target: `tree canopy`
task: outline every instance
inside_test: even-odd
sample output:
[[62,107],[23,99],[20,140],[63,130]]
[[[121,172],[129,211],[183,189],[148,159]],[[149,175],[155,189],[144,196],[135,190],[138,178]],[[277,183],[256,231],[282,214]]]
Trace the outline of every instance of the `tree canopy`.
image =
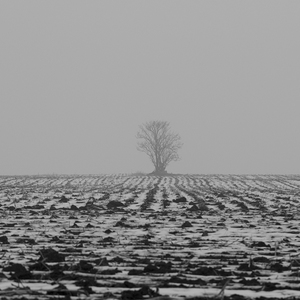
[[170,162],[179,160],[178,150],[183,146],[181,139],[179,135],[170,131],[170,126],[168,122],[164,121],[151,121],[139,126],[139,131],[137,134],[138,144],[137,149],[142,152],[146,153],[149,157],[155,168],[154,173],[159,174],[163,174],[167,173],[166,168]]

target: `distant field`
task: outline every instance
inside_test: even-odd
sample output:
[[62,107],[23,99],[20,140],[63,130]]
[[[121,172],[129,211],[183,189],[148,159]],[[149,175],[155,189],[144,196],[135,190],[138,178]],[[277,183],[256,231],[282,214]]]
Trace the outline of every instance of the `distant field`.
[[162,177],[118,175],[84,176],[0,176],[0,299],[161,299],[253,299],[300,298],[300,233],[299,229],[300,195],[300,176],[293,175],[289,176],[271,175],[266,176],[252,175],[237,176],[231,175],[182,175]]

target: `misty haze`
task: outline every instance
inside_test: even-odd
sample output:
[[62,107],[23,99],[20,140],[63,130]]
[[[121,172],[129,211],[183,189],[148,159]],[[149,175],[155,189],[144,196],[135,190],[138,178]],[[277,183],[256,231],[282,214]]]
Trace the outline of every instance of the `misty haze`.
[[290,1],[283,3],[279,1],[223,2],[200,1],[187,3],[178,1],[128,1],[116,4],[112,1],[82,3],[78,1],[24,1],[2,1],[0,5],[1,57],[0,121],[1,125],[0,169],[2,175],[67,174],[109,174],[153,171],[152,165],[145,155],[136,149],[136,132],[140,124],[153,120],[169,121],[173,130],[181,136],[185,146],[180,151],[181,160],[171,164],[168,172],[188,174],[299,174],[300,144],[296,131],[299,126],[299,102],[300,54],[298,2]]
[[299,261],[300,143],[297,133],[300,123],[300,34],[300,1],[180,1],[174,0],[128,1],[73,1],[2,0],[0,4],[0,80],[0,299],[53,299],[190,300],[300,299]]

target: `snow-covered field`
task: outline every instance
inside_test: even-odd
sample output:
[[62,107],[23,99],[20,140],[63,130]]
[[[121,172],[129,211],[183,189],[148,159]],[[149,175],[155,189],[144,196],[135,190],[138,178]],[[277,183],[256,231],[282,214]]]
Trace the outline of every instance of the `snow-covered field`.
[[300,233],[299,228],[300,176],[258,175],[188,175],[161,177],[150,176],[108,175],[54,176],[28,176],[0,177],[0,299],[141,299],[146,298],[169,299],[251,299],[300,298]]

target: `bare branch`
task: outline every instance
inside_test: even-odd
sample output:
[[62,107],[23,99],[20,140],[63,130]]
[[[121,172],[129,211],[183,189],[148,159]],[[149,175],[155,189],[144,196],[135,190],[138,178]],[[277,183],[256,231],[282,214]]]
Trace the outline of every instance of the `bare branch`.
[[165,172],[166,167],[170,162],[179,160],[178,151],[182,146],[181,137],[177,134],[170,132],[169,123],[164,121],[151,121],[139,126],[139,131],[137,134],[138,144],[137,149],[147,154],[149,157],[155,168],[155,172]]

